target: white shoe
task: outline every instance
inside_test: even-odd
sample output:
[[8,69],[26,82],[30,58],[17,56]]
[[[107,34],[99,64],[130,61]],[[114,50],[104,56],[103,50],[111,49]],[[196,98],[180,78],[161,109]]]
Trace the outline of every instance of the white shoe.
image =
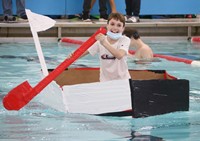
[[15,20],[18,22],[28,22],[28,19],[24,19],[19,17]]
[[127,20],[132,16],[125,15],[124,17],[126,22],[127,22]]
[[131,16],[133,17],[128,18],[126,22],[129,23],[135,23],[139,22],[139,17]]
[[85,22],[91,22],[91,19],[87,18],[89,19],[81,19]]
[[107,20],[103,18],[99,18],[99,21],[102,22],[107,22]]
[[90,17],[89,12],[83,12],[82,15],[82,21],[87,22],[91,22],[91,21]]

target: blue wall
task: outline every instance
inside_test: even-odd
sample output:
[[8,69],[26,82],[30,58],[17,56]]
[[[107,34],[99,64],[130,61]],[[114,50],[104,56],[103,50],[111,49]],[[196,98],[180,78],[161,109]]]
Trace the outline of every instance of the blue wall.
[[[200,0],[141,0],[141,10],[140,15],[164,15],[183,14],[200,14]],[[70,15],[80,13],[82,12],[82,8],[83,0],[41,0],[36,2],[35,0],[26,0],[26,8],[31,10],[34,12],[46,15]],[[117,8],[118,11],[124,14],[125,14],[125,0],[115,0]],[[94,7],[91,12],[93,14],[99,14],[98,9],[98,0],[97,1]],[[13,0],[13,10],[14,14],[16,13],[15,2],[15,0]],[[2,0],[0,0],[0,14],[2,14],[2,4]]]

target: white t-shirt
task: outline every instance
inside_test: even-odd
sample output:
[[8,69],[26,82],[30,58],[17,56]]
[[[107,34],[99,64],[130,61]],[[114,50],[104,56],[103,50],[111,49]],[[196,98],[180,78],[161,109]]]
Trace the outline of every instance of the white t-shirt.
[[[100,65],[100,81],[107,81],[121,79],[130,79],[130,75],[128,70],[127,59],[128,51],[130,43],[130,39],[128,37],[124,36],[122,36],[118,41],[111,45],[117,49],[121,49],[125,50],[127,55],[123,57],[123,58],[119,60],[112,55],[105,47],[101,45],[99,41],[97,41],[88,49],[89,53],[93,56],[97,53],[99,53]],[[107,38],[106,39],[107,41]]]

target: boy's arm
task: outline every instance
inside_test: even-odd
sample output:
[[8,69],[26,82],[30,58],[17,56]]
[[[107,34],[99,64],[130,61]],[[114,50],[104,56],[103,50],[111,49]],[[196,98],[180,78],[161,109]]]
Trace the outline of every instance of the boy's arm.
[[[87,49],[78,59],[83,57],[87,55],[88,53],[89,55],[89,51]],[[69,58],[74,54],[72,53],[68,55],[70,56],[66,57]]]
[[108,40],[104,40],[102,44],[110,53],[118,59],[120,60],[121,59],[126,55],[126,51],[122,49],[117,49],[112,47],[112,45],[111,45],[106,41]]
[[81,58],[87,55],[88,53],[89,55],[89,51],[87,50],[78,58]]

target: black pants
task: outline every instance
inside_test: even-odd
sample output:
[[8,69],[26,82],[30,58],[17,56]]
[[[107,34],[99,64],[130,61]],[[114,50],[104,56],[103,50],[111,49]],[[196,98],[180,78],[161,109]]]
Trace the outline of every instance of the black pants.
[[126,15],[131,16],[139,16],[140,12],[140,10],[141,0],[125,0],[126,6]]
[[[106,3],[107,5],[107,0],[99,0],[99,8],[100,16],[107,15],[107,8],[106,5],[107,7]],[[83,7],[83,13],[89,13],[90,12],[91,4],[91,0],[84,0]]]

